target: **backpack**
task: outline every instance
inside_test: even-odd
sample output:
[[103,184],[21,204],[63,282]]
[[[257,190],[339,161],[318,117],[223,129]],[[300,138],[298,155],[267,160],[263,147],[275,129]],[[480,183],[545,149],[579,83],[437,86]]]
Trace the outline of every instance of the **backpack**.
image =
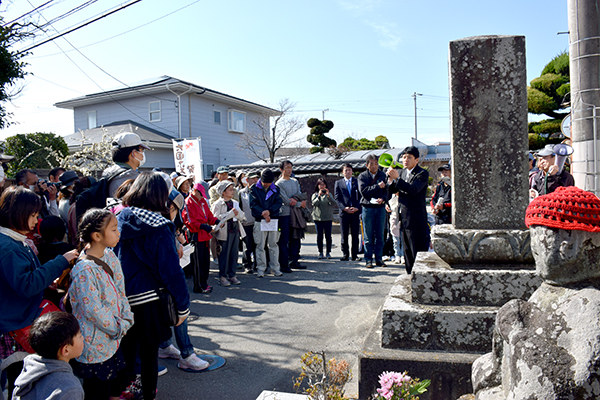
[[81,218],[86,211],[92,208],[98,208],[102,209],[106,207],[106,199],[112,196],[109,192],[109,185],[111,180],[128,171],[128,169],[122,169],[116,171],[112,174],[99,180],[90,187],[77,196],[75,207],[77,225]]

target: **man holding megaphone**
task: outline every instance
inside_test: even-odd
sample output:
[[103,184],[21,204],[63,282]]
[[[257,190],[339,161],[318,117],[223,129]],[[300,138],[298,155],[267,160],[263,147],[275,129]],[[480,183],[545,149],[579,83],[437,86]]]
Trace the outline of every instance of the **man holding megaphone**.
[[401,156],[404,167],[401,172],[394,168],[389,168],[387,172],[391,193],[399,192],[399,197],[403,245],[406,270],[410,274],[415,261],[417,252],[429,250],[430,238],[429,227],[427,222],[426,197],[429,173],[418,165],[419,159],[419,150],[414,146],[409,146],[402,151]]
[[558,145],[547,145],[537,153],[539,171],[531,178],[530,197],[532,199],[540,195],[551,193],[561,186],[574,186],[574,177],[564,169],[564,163],[567,156],[572,153],[572,147],[564,144]]

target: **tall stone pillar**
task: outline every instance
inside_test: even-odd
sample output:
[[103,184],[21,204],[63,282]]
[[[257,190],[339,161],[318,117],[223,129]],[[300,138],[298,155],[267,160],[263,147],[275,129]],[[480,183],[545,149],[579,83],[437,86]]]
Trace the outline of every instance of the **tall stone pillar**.
[[453,224],[456,229],[524,229],[524,217],[528,199],[527,150],[528,152],[526,75],[525,58],[525,38],[521,36],[477,36],[450,42],[449,51],[451,118],[452,133]]
[[576,185],[584,190],[593,191],[596,195],[600,195],[600,88],[600,11],[595,0],[568,0],[569,34],[570,46],[569,50],[570,62],[571,106],[572,118],[572,145],[574,149],[573,157],[572,170]]

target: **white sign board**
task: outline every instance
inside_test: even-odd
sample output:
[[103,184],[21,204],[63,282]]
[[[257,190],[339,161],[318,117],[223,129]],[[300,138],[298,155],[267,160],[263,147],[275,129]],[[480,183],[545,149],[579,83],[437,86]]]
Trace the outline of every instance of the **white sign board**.
[[196,182],[204,178],[201,143],[200,138],[195,139],[173,140],[173,145],[175,165],[176,171],[184,175],[197,177]]

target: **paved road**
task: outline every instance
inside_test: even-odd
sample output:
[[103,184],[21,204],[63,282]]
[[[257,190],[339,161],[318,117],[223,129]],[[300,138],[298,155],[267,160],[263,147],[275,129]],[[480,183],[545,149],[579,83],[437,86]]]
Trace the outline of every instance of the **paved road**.
[[355,377],[347,387],[347,394],[356,399],[358,393],[357,378],[357,354],[364,338],[394,281],[399,274],[405,273],[404,266],[392,266],[385,268],[366,269],[363,262],[340,262],[339,234],[334,236],[333,260],[317,260],[316,235],[309,233],[302,243],[302,262],[309,268],[279,277],[268,276],[260,279],[253,275],[238,274],[241,286],[219,287],[213,278],[218,274],[217,265],[212,265],[210,283],[215,288],[211,294],[192,294],[191,311],[201,317],[190,323],[190,336],[198,354],[215,354],[227,359],[226,365],[217,370],[199,373],[188,373],[178,370],[175,360],[160,360],[170,371],[159,379],[157,399],[254,400],[264,390],[293,391],[292,379],[300,374],[300,357],[309,350],[325,350],[330,357],[346,359],[351,365]]

